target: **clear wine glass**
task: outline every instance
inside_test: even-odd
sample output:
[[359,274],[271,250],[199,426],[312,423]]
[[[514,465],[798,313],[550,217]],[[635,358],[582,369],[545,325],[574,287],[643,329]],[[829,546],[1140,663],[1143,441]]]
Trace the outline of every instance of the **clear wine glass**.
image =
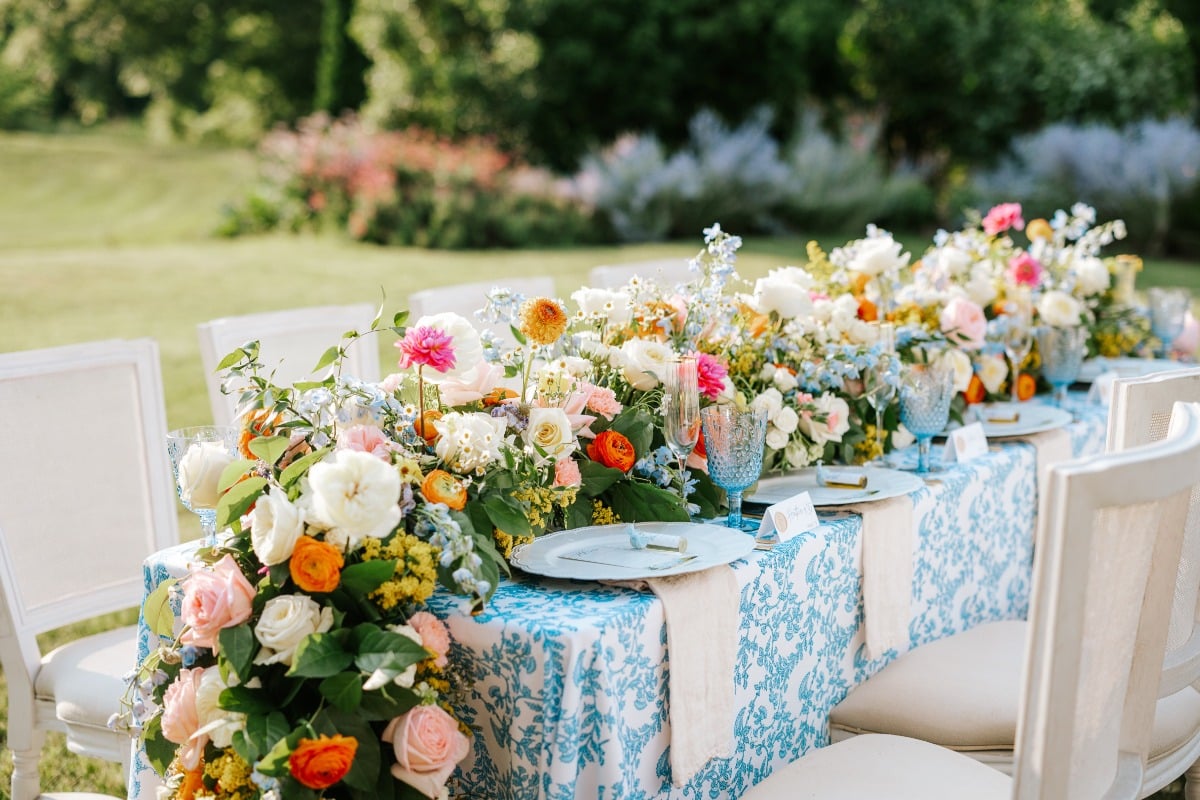
[[894,355],[883,352],[873,366],[864,371],[862,376],[865,396],[875,415],[875,428],[876,448],[880,454],[876,461],[884,464],[888,463],[884,455],[884,441],[883,418],[884,412],[896,397],[899,378],[898,371],[899,362]]
[[204,542],[209,545],[216,545],[216,523],[217,484],[224,467],[236,460],[238,453],[238,428],[226,426],[193,426],[170,431],[167,435],[167,446],[178,494],[184,506],[200,518]]
[[1042,376],[1053,386],[1053,404],[1061,408],[1065,407],[1067,387],[1078,378],[1086,351],[1087,329],[1082,326],[1072,326],[1060,327],[1044,325],[1037,330],[1037,338],[1042,367]]
[[1020,367],[1028,356],[1032,347],[1033,338],[1032,321],[1032,310],[1027,299],[1016,298],[1007,305],[1004,316],[1005,317],[1003,346],[1011,365],[1011,400],[1014,405],[1020,402],[1019,387]]
[[693,357],[684,357],[668,365],[663,378],[663,394],[662,399],[663,429],[666,445],[677,459],[681,484],[681,498],[686,508],[687,492],[684,476],[686,460],[698,442],[701,425],[700,418],[697,360]]
[[949,419],[949,409],[954,393],[954,373],[949,367],[934,363],[909,364],[903,372],[899,391],[900,397],[900,417],[906,428],[916,437],[918,446],[918,461],[915,471],[919,474],[926,474],[938,470],[930,465],[930,444],[932,437],[944,431]]
[[1161,343],[1160,358],[1168,358],[1172,342],[1179,336],[1185,326],[1186,316],[1191,304],[1190,292],[1186,288],[1166,287],[1153,287],[1147,290],[1147,296],[1149,303],[1151,330]]
[[766,409],[740,410],[731,405],[713,405],[700,410],[710,478],[726,492],[729,511],[726,523],[728,527],[742,529],[742,492],[757,480],[762,469],[763,451],[767,420]]

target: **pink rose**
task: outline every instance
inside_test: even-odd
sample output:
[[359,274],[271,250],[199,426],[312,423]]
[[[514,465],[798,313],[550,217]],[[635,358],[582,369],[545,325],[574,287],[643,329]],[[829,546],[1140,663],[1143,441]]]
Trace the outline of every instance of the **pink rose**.
[[555,472],[554,487],[571,487],[580,486],[582,482],[581,473],[578,464],[570,457],[559,459],[555,464]]
[[714,356],[707,353],[694,352],[689,354],[697,359],[697,373],[699,389],[702,394],[711,400],[715,400],[721,395],[725,385],[725,379],[728,374],[727,368]]
[[218,634],[222,629],[238,625],[250,618],[255,591],[231,556],[227,554],[211,568],[194,571],[185,580],[181,617],[187,628],[179,639],[184,644],[218,650]]
[[1011,228],[1022,230],[1025,224],[1022,215],[1022,210],[1019,203],[1004,203],[994,206],[982,220],[982,226],[986,234],[995,235]]
[[345,429],[338,437],[336,449],[348,449],[368,453],[377,457],[386,462],[391,463],[392,457],[392,443],[379,428],[367,425],[356,425]]
[[1200,324],[1189,310],[1185,318],[1185,324],[1183,330],[1172,342],[1172,348],[1178,356],[1187,358],[1195,354],[1197,347],[1200,343]]
[[184,767],[193,770],[198,764],[208,739],[208,735],[192,738],[200,727],[196,696],[201,680],[205,672],[203,668],[198,669],[182,669],[174,682],[167,689],[163,698],[163,710],[161,720],[161,727],[164,738],[176,744],[184,746],[179,754]]
[[391,769],[393,776],[431,798],[439,797],[453,769],[470,751],[470,741],[459,731],[457,721],[437,705],[421,705],[392,720],[384,730],[381,740],[392,744],[397,762]]
[[941,331],[950,339],[966,349],[977,349],[983,346],[986,336],[987,320],[981,306],[963,297],[954,297],[942,310],[940,316]]
[[444,623],[430,612],[424,611],[418,611],[409,618],[408,624],[415,629],[421,639],[422,646],[434,654],[435,658],[435,664],[439,669],[447,666],[450,643],[449,633]]
[[1019,286],[1025,286],[1029,287],[1036,286],[1040,281],[1044,270],[1041,264],[1028,253],[1023,252],[1010,259],[1007,274],[1010,281]]

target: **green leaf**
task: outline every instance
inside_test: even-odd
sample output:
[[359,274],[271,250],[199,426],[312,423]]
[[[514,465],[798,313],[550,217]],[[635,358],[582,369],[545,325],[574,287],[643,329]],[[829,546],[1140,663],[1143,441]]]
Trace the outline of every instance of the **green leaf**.
[[251,452],[268,464],[274,465],[288,448],[290,439],[286,436],[273,436],[269,437],[259,437],[252,440],[248,446]]
[[334,346],[327,349],[323,354],[311,371],[315,373],[330,365],[339,358],[340,352],[339,347]]
[[288,758],[291,752],[298,744],[300,739],[306,735],[306,731],[302,726],[289,731],[284,737],[278,739],[256,766],[260,773],[274,777],[281,778],[291,775],[288,764]]
[[393,676],[398,675],[410,666],[426,659],[430,655],[423,647],[405,635],[376,629],[364,632],[359,642],[358,653],[354,660],[355,665],[364,672],[373,673],[378,669],[386,672],[394,672]]
[[269,751],[279,741],[287,736],[291,729],[284,715],[278,711],[273,711],[267,714],[251,715],[244,720],[244,730],[235,732],[233,743],[235,750],[249,763],[254,764],[261,755]]
[[347,786],[362,791],[368,791],[374,788],[380,771],[381,756],[378,736],[367,722],[356,714],[344,712],[334,708],[323,709],[314,719],[313,725],[319,732],[336,733],[346,736],[352,736],[359,742],[350,770],[342,780]]
[[320,693],[332,704],[343,711],[352,712],[359,706],[363,693],[361,675],[351,672],[342,672],[324,679],[319,686]]
[[345,651],[334,635],[326,633],[314,633],[302,640],[295,652],[291,668],[287,672],[287,676],[314,678],[323,678],[338,674],[355,661],[353,655]]
[[230,463],[222,472],[219,478],[218,486],[218,490],[221,494],[226,491],[238,482],[251,470],[255,467],[256,462],[248,459],[239,459]]
[[244,686],[233,686],[225,689],[220,693],[218,701],[219,707],[225,710],[243,713],[249,715],[266,715],[276,708],[261,690],[250,689]]
[[584,461],[579,464],[582,481],[580,494],[590,498],[597,497],[626,476],[621,471],[593,461]]
[[613,487],[609,496],[610,505],[624,522],[651,521],[689,521],[689,515],[681,506],[677,495],[655,486],[630,482],[624,482]]
[[528,519],[521,503],[508,494],[491,493],[483,498],[483,506],[493,526],[513,536],[527,536],[532,534]]
[[404,310],[396,313],[393,318],[393,327],[399,329],[403,328],[410,315],[410,311]]
[[527,343],[527,339],[523,333],[515,326],[510,324],[510,330],[514,338],[520,346],[525,346]]
[[262,493],[267,483],[265,478],[254,476],[236,484],[223,494],[218,501],[216,525],[218,530],[231,526],[235,522],[254,504]]
[[240,348],[239,348],[225,355],[215,368],[214,372],[221,372],[228,369],[244,359],[250,360],[254,357],[251,353],[251,349],[257,356],[257,342],[253,342],[254,348]]
[[332,448],[326,447],[314,451],[292,462],[280,473],[279,478],[280,485],[284,488],[288,488],[304,474],[311,465],[321,460]]
[[173,578],[169,578],[161,583],[145,600],[142,607],[142,613],[145,623],[151,632],[162,637],[169,637],[173,635],[175,618],[170,601],[170,590],[178,581]]
[[259,650],[259,646],[249,624],[242,624],[233,627],[222,629],[219,634],[219,642],[222,656],[241,682],[250,681],[253,659]]
[[633,444],[636,454],[639,458],[645,455],[650,449],[655,427],[653,418],[642,408],[634,408],[625,410],[613,420],[611,429],[624,435]]
[[592,525],[592,498],[580,493],[572,504],[567,507],[565,524],[567,528],[577,528]]
[[389,720],[404,713],[417,705],[419,701],[416,695],[412,691],[390,684],[378,690],[362,693],[359,709],[366,719],[373,721]]
[[166,774],[166,770],[175,757],[177,745],[167,740],[161,730],[161,713],[152,718],[143,729],[143,742],[148,759],[155,770],[160,776]]
[[354,564],[343,569],[341,576],[341,585],[343,589],[353,596],[360,597],[365,596],[393,577],[395,573],[396,560],[371,560]]

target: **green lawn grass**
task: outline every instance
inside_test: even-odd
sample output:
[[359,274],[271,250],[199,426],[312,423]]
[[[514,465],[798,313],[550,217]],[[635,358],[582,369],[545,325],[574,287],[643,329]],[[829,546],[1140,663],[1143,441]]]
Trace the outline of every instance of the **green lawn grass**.
[[[196,335],[196,324],[219,316],[332,303],[383,302],[389,312],[404,308],[409,293],[435,285],[529,275],[550,275],[563,298],[584,282],[588,269],[599,264],[692,256],[702,244],[699,230],[694,242],[534,251],[443,252],[362,245],[334,235],[276,235],[230,240],[212,238],[223,204],[234,200],[254,175],[254,159],[245,151],[146,145],[135,130],[112,129],[96,133],[53,135],[0,133],[0,175],[5,177],[0,199],[0,352],[111,338],[152,337],[160,346],[169,425],[176,427],[210,421]],[[118,767],[72,756],[54,736],[42,762],[43,791],[83,789],[123,795]],[[781,238],[748,237],[739,265],[744,277],[755,278],[775,266],[803,262],[807,240],[814,237],[828,249],[863,234],[850,231]],[[1200,293],[1200,269],[1190,262],[1148,261],[1139,285],[1185,285]],[[12,761],[6,749],[0,763],[0,798],[6,797]],[[929,237],[898,233],[898,238],[919,255]],[[189,538],[199,533],[194,517],[181,511],[181,525]],[[6,740],[7,699],[0,695],[0,742]],[[43,638],[47,646],[85,629],[75,627]],[[128,614],[101,620],[101,627],[128,623]],[[390,342],[379,342],[391,359]]]

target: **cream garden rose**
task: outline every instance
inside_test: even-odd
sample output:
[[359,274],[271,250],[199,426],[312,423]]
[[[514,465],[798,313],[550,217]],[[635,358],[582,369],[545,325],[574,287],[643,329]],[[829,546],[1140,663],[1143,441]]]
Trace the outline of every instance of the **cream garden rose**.
[[[813,402],[817,409],[816,413],[806,412],[800,416],[798,425],[801,431],[816,444],[823,445],[829,442],[840,442],[843,436],[849,429],[849,406],[843,398],[827,392],[816,397]],[[825,421],[819,421],[816,417],[818,413],[824,415]]]
[[584,287],[571,294],[571,298],[577,305],[581,314],[586,317],[602,319],[608,325],[623,326],[632,319],[632,305],[629,295],[625,292],[598,288]]
[[434,446],[437,456],[453,470],[464,473],[475,471],[480,472],[500,457],[500,448],[504,444],[505,420],[483,413],[452,412],[435,421],[434,426],[440,436]]
[[1076,261],[1073,268],[1075,274],[1077,291],[1084,296],[1090,296],[1100,294],[1109,288],[1111,281],[1111,275],[1107,267],[1100,258],[1093,256],[1085,256]]
[[193,442],[188,448],[178,465],[178,483],[181,499],[193,509],[215,509],[220,495],[218,488],[220,476],[225,468],[235,459],[228,451],[224,443],[215,441]]
[[195,694],[196,712],[201,730],[205,731],[212,743],[219,748],[230,747],[234,733],[245,728],[245,714],[222,709],[219,704],[220,694],[230,686],[221,676],[219,667],[213,666],[204,670]]
[[847,266],[849,270],[872,277],[899,270],[909,262],[909,253],[901,254],[902,246],[889,235],[885,234],[861,240]]
[[570,420],[562,408],[530,408],[528,424],[521,436],[532,452],[535,462],[540,465],[552,461],[556,461],[568,455],[576,449],[577,443]]
[[670,346],[654,340],[635,338],[624,343],[621,348],[623,358],[622,373],[628,383],[637,391],[649,391],[659,385],[658,375],[664,374],[668,363],[672,361],[676,355]]
[[303,640],[313,634],[330,630],[333,624],[333,611],[331,606],[323,607],[306,595],[289,594],[276,597],[267,601],[258,622],[254,628],[254,633],[262,648],[253,661],[257,664],[281,663],[290,666],[296,649]]
[[976,372],[989,395],[998,393],[1009,372],[1007,363],[1003,355],[981,356],[976,365]]
[[298,506],[290,502],[281,490],[266,494],[257,501],[251,514],[251,547],[262,563],[269,566],[283,563],[290,558],[297,540],[304,532],[304,514]]
[[326,541],[346,551],[357,549],[365,537],[385,538],[402,519],[399,505],[402,485],[399,473],[393,466],[368,453],[352,450],[339,450],[311,467],[307,477],[312,513],[315,519],[327,526]]
[[964,352],[956,348],[949,348],[943,352],[939,360],[952,371],[954,378],[954,392],[963,392],[969,387],[971,378],[974,372],[973,366],[970,357]]
[[1038,304],[1038,314],[1041,320],[1047,324],[1057,327],[1068,327],[1080,324],[1083,307],[1079,300],[1067,293],[1059,290],[1052,290],[1044,294]]
[[808,285],[794,279],[791,274],[774,270],[768,276],[757,280],[754,287],[753,302],[755,310],[763,314],[774,312],[784,319],[789,319],[811,315],[813,311],[813,306]]

